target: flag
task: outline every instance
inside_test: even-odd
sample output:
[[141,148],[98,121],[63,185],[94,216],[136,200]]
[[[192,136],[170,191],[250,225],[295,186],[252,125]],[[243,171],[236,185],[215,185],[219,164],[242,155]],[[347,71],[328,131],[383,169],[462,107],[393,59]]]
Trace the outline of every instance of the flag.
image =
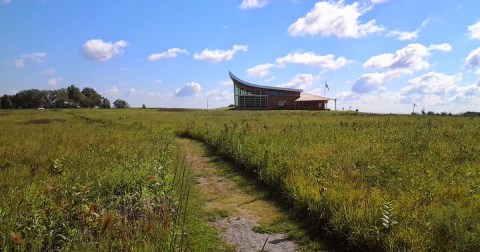
[[327,83],[325,81],[325,88],[329,90],[329,87]]

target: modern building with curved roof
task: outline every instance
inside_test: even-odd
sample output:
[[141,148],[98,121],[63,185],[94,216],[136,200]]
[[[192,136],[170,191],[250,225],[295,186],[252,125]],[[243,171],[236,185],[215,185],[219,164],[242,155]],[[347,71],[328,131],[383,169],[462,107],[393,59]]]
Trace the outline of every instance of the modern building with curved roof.
[[276,87],[266,86],[249,83],[238,78],[233,73],[229,72],[230,78],[232,79],[234,86],[234,104],[236,109],[255,109],[262,110],[260,109],[271,110],[285,109],[292,110],[326,110],[328,101],[334,100],[336,105],[336,99],[329,98],[306,93],[304,93],[302,89],[297,89]]

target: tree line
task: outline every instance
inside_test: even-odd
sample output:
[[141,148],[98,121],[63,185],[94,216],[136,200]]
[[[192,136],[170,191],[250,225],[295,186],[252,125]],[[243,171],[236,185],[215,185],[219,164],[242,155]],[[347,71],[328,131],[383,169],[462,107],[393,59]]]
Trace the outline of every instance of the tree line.
[[[0,97],[0,109],[21,109],[50,108],[111,108],[111,104],[109,100],[96,92],[93,88],[87,87],[83,88],[82,90],[74,85],[68,87],[55,90],[43,90],[33,89],[23,90],[13,95],[4,95]],[[129,108],[129,105],[125,100],[118,99],[113,102],[113,108]]]

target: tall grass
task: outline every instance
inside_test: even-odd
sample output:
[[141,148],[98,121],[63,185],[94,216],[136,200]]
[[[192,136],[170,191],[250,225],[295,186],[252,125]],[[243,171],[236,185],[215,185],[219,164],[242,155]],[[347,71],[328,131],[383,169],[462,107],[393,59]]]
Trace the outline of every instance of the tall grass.
[[195,226],[183,221],[189,210],[190,192],[188,173],[175,154],[174,134],[180,134],[201,140],[214,147],[222,154],[254,173],[270,187],[282,193],[295,210],[310,217],[313,224],[334,236],[339,236],[352,246],[366,250],[463,251],[480,251],[480,118],[428,116],[374,116],[346,113],[295,111],[215,111],[165,112],[133,109],[127,110],[0,111],[0,242],[1,250],[150,250],[187,250],[195,246],[190,243],[198,239],[189,228]]
[[297,211],[308,214],[320,226],[328,232],[346,239],[350,245],[370,250],[393,250],[480,251],[480,153],[480,122],[479,118],[455,117],[388,116],[372,116],[357,114],[313,112],[253,112],[223,112],[197,113],[189,116],[190,120],[178,129],[183,134],[206,142],[247,169],[255,172],[260,179],[283,193]]
[[[181,176],[174,178],[175,165],[171,164],[174,147],[174,132],[172,127],[165,124],[146,124],[128,120],[128,111],[61,110],[57,111],[25,111],[1,112],[0,117],[0,214],[0,250],[99,250],[182,250],[183,216],[187,202],[185,188],[176,186],[176,182],[186,180]],[[178,167],[181,173],[186,167]]]

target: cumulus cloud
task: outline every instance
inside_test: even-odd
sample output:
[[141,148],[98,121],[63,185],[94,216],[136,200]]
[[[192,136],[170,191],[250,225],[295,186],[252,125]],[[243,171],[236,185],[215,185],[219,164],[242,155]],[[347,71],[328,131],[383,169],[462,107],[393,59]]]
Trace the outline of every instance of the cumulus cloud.
[[418,33],[430,22],[431,18],[426,18],[422,23],[416,30],[411,32],[402,31],[394,30],[396,31],[391,31],[387,33],[387,37],[395,37],[399,40],[401,41],[405,41],[414,40],[418,38]]
[[[362,11],[367,11],[369,8],[362,10],[360,5],[356,2],[349,5],[342,0],[335,2],[319,2],[315,4],[314,8],[303,17],[299,19],[289,27],[288,31],[292,36],[319,35],[327,37],[330,36],[336,36],[340,38],[360,38],[375,33],[384,31],[383,27],[376,25],[376,21],[372,20],[362,24],[358,19],[363,15]],[[384,1],[371,1],[379,3]]]
[[112,88],[106,91],[107,94],[111,96],[118,96],[120,93],[120,89],[119,91],[118,87],[114,86]]
[[233,92],[228,90],[220,89],[215,89],[207,92],[206,95],[208,97],[211,99],[218,101],[232,101],[234,98]]
[[465,64],[466,67],[476,67],[480,66],[480,47],[478,47],[478,48],[474,50],[466,57]]
[[352,87],[352,91],[356,93],[365,93],[379,90],[384,88],[384,86],[387,82],[400,77],[411,74],[411,71],[407,70],[391,70],[386,72],[381,73],[375,72],[377,73],[367,73],[360,76],[354,83]]
[[394,53],[387,53],[379,55],[374,56],[368,59],[362,66],[369,68],[392,69],[408,69],[412,71],[417,71],[425,69],[429,67],[429,63],[426,59],[430,54],[430,52],[435,50],[442,51],[450,51],[452,47],[448,44],[431,45],[427,47],[421,44],[416,43],[414,44],[410,44],[403,48],[398,50]]
[[462,74],[451,75],[447,75],[443,73],[434,72],[430,72],[410,80],[407,86],[400,90],[400,94],[410,100],[418,101],[420,103],[427,106],[442,105],[449,105],[455,102],[468,102],[469,100],[476,99],[480,93],[480,87],[475,84],[467,85],[465,86],[461,85]]
[[18,58],[14,60],[10,63],[8,65],[13,67],[16,68],[24,68],[27,62],[42,63],[44,62],[47,56],[47,53],[43,52],[36,52],[38,53],[34,53],[22,55]]
[[478,22],[470,26],[468,26],[468,31],[469,29],[471,39],[479,39],[480,41],[480,21],[478,21]]
[[187,54],[188,56],[189,52],[187,50],[178,48],[172,48],[170,49],[169,49],[165,52],[151,54],[148,58],[148,59],[150,62],[157,61],[162,59],[173,58],[177,57],[180,54]]
[[248,46],[244,45],[234,45],[231,49],[227,50],[223,50],[215,49],[216,50],[204,49],[201,53],[197,53],[193,56],[195,60],[210,60],[215,62],[219,62],[233,59],[233,57],[236,53],[241,52],[247,52],[248,50]]
[[315,80],[315,78],[313,75],[309,74],[296,74],[292,79],[290,82],[280,85],[279,87],[288,88],[302,89],[306,89],[312,86]]
[[417,38],[418,38],[418,34],[419,30],[417,30],[412,32],[396,31],[392,31],[388,32],[387,37],[396,37],[398,40],[403,41],[413,40]]
[[371,0],[369,1],[373,4],[378,4],[385,3],[389,0]]
[[233,84],[232,80],[221,80],[223,81],[219,81],[219,85],[225,87],[229,87],[233,86]]
[[421,94],[439,94],[447,92],[453,88],[457,87],[457,83],[461,82],[462,74],[452,75],[454,76],[449,76],[443,73],[430,72],[415,78],[409,81],[407,86],[400,91],[404,94],[410,94],[414,93]]
[[313,66],[326,69],[335,70],[339,69],[352,62],[343,57],[339,57],[335,59],[335,55],[331,54],[323,55],[318,55],[312,52],[294,51],[296,52],[292,52],[281,58],[277,58],[276,61],[281,67],[288,63],[292,64],[296,64],[309,66]]
[[57,77],[59,78],[50,78],[47,82],[48,85],[53,87],[58,85],[63,82],[63,78],[61,77]]
[[201,85],[198,83],[194,82],[190,82],[183,86],[183,87],[176,90],[175,95],[176,96],[180,97],[187,96],[198,96],[201,90]]
[[450,52],[452,50],[452,46],[447,43],[443,43],[441,44],[433,44],[428,47],[429,51],[435,51],[433,50],[444,52]]
[[83,52],[86,57],[92,60],[99,62],[105,62],[110,60],[114,57],[120,55],[124,52],[124,48],[128,46],[127,42],[122,40],[115,42],[105,42],[100,39],[93,39],[84,43],[83,48]]
[[253,77],[262,77],[260,78],[267,76],[271,74],[271,73],[270,69],[275,66],[274,65],[270,63],[265,63],[267,64],[261,64],[251,68],[247,69],[247,75]]
[[262,8],[269,4],[271,2],[268,0],[243,0],[240,6],[240,9],[249,9],[258,8]]
[[126,96],[135,95],[136,95],[138,91],[134,88],[131,88],[127,91]]
[[55,68],[51,68],[49,69],[44,70],[40,72],[39,71],[39,75],[44,76],[46,76],[54,74],[56,71],[56,69]]

